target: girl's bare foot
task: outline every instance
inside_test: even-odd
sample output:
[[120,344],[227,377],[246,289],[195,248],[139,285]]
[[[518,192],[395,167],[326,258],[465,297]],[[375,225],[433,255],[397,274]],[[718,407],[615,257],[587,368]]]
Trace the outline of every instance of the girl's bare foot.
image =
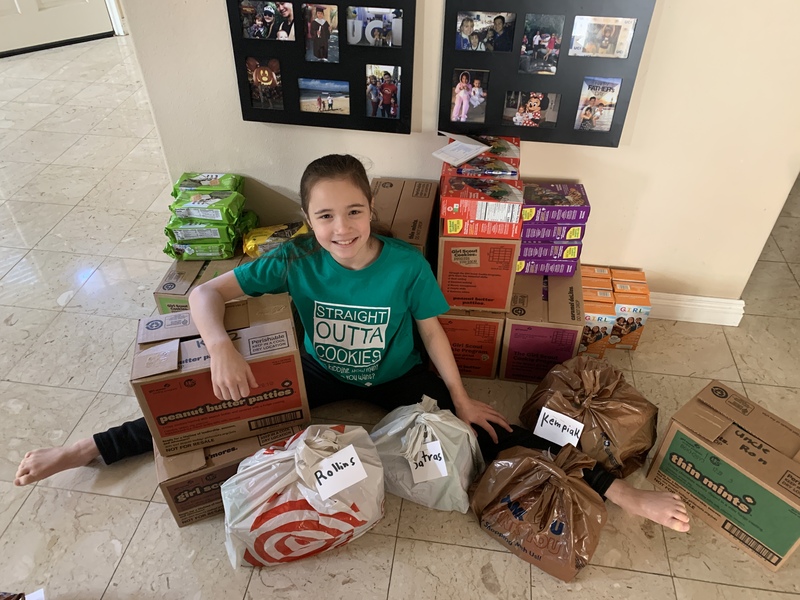
[[622,480],[615,480],[607,490],[606,497],[627,512],[646,518],[671,529],[681,532],[686,532],[690,530],[689,517],[686,508],[679,495],[668,492],[654,491],[637,489]]
[[70,446],[39,449],[28,452],[21,462],[16,473],[14,483],[17,487],[34,483],[62,471],[86,465],[94,459],[99,457],[100,453],[92,437],[77,441]]

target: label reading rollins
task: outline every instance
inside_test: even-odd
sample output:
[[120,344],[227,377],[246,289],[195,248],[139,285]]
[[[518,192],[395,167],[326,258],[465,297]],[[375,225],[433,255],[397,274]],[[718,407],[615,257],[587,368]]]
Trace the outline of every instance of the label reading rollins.
[[390,308],[350,306],[315,301],[313,346],[317,357],[342,378],[357,381],[371,381],[385,352],[386,344],[386,331],[390,316]]

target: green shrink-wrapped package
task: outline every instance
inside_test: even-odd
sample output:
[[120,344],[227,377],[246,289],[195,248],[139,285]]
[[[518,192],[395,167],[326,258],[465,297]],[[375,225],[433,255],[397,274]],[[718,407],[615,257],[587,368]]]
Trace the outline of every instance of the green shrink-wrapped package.
[[170,205],[170,209],[173,214],[182,219],[193,219],[209,222],[233,224],[238,220],[245,201],[244,197],[238,192],[226,191],[212,191],[208,192],[196,191],[192,192],[182,191],[178,195],[175,201]]
[[234,191],[242,193],[244,185],[244,178],[240,175],[220,173],[183,173],[173,187],[172,195],[177,198],[181,191]]

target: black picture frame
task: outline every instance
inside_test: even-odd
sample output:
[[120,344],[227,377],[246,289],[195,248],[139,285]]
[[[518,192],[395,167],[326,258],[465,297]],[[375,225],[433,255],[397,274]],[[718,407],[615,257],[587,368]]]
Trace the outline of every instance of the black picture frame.
[[[416,0],[405,0],[358,2],[291,2],[294,11],[295,41],[285,41],[245,38],[240,11],[241,0],[227,0],[227,5],[236,74],[243,120],[251,121],[404,134],[410,134],[413,91],[413,66],[416,13]],[[402,10],[402,43],[400,47],[379,47],[352,45],[348,43],[346,25],[348,6],[383,8]],[[339,62],[310,62],[306,60],[306,41],[301,7],[305,4],[337,6],[339,18],[338,32]],[[401,82],[398,118],[384,118],[367,116],[366,65],[388,65],[400,67]],[[316,79],[349,82],[349,115],[307,112],[300,111],[299,79]],[[253,57],[263,66],[271,59],[279,60],[283,109],[254,108],[250,81],[246,60]]]
[[[445,12],[438,128],[443,131],[467,135],[491,135],[517,137],[522,140],[608,147],[619,147],[622,133],[656,0],[603,0],[591,3],[579,0],[446,0]],[[575,19],[579,15],[632,18],[637,19],[627,58],[569,56],[569,45]],[[519,73],[520,50],[525,32],[525,18],[527,14],[565,15],[561,48],[556,73],[552,75]],[[474,52],[456,49],[458,13],[478,11],[488,14],[515,13],[516,21],[511,52]],[[574,129],[585,77],[615,78],[622,79],[609,131],[587,131]],[[453,97],[452,74],[456,69],[490,71],[491,89],[486,99],[484,123],[456,122],[451,120],[451,102]],[[546,94],[560,94],[560,107],[554,127],[524,127],[503,124],[502,117],[506,101],[506,93],[511,91],[538,92]]]

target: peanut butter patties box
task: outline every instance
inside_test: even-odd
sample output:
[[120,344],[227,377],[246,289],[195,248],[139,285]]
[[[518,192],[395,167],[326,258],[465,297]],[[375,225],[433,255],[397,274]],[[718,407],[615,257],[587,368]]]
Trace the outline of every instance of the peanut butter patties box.
[[188,311],[140,319],[137,335],[137,345],[132,364],[131,383],[158,450],[164,457],[274,431],[294,425],[303,426],[311,422],[288,294],[277,294],[231,302],[226,305],[224,323],[236,348],[250,365],[258,385],[244,398],[233,400],[219,400],[213,393],[210,371],[210,357]]
[[777,571],[800,545],[800,430],[734,390],[714,380],[674,415],[650,468],[648,479],[661,489],[679,494],[693,515],[703,520],[724,537],[771,571]]
[[263,447],[288,438],[302,430],[300,426],[288,426],[270,433],[235,441],[203,449],[199,449],[169,457],[163,457],[154,447],[156,473],[160,489],[178,525],[182,527],[224,512],[220,488],[225,481],[237,472],[239,463]]

